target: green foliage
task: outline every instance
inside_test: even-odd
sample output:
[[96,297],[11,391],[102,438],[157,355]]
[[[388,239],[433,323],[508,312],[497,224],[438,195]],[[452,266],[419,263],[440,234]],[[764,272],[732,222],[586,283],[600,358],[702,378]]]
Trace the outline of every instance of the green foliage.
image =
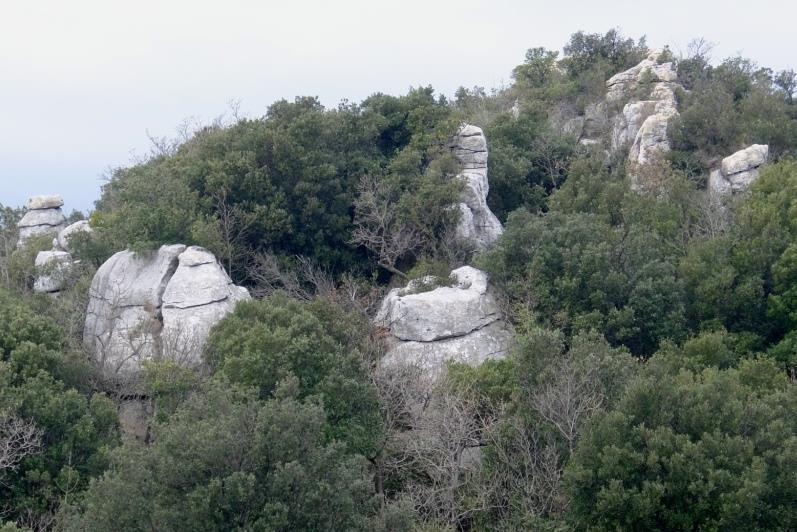
[[[70,530],[438,530],[436,523],[415,524],[415,517],[439,516],[468,530],[783,530],[796,528],[797,400],[797,163],[797,114],[794,71],[773,72],[738,56],[712,66],[705,41],[695,41],[688,57],[677,60],[679,117],[670,122],[668,157],[632,168],[621,150],[609,156],[560,133],[565,122],[604,98],[607,78],[640,62],[648,53],[644,38],[633,40],[612,29],[604,34],[574,33],[562,53],[531,47],[508,87],[459,89],[452,103],[423,86],[398,97],[377,93],[359,103],[325,109],[315,97],[275,102],[262,117],[201,128],[179,143],[161,143],[151,158],[113,173],[91,218],[94,236],[74,239],[75,287],[54,298],[30,295],[35,253],[51,246],[48,236],[15,251],[20,210],[0,207],[0,281],[20,296],[0,292],[0,422],[22,420],[43,440],[17,466],[0,469],[0,531],[53,526]],[[124,246],[140,251],[175,242],[203,245],[216,255],[237,282],[283,287],[310,302],[279,294],[241,304],[211,332],[206,354],[210,377],[168,362],[145,364],[143,390],[156,404],[152,444],[117,443],[115,406],[93,390],[92,371],[78,348],[92,269]],[[376,339],[363,311],[388,280],[377,268],[413,279],[419,292],[445,283],[451,267],[470,261],[475,250],[449,242],[462,187],[448,141],[463,121],[482,126],[489,143],[490,208],[507,224],[496,247],[475,257],[503,301],[516,338],[510,356],[474,367],[450,362],[443,384],[421,400],[410,383],[371,375]],[[707,170],[730,153],[752,143],[769,143],[771,162],[748,192],[719,205],[704,192]],[[633,98],[648,98],[655,78],[645,72]],[[437,427],[426,418],[436,408],[451,409]],[[642,194],[629,189],[629,173],[650,186]],[[463,451],[478,441],[480,461]],[[313,272],[287,271],[302,264]]]
[[653,353],[662,339],[681,339],[685,334],[683,291],[674,266],[665,252],[659,235],[642,226],[614,227],[594,215],[577,213],[570,215],[552,212],[542,217],[518,210],[510,216],[504,236],[495,249],[486,255],[482,262],[494,279],[512,299],[538,313],[545,324],[571,332],[594,329],[602,331],[613,343],[627,345],[635,354],[644,355]]
[[793,215],[797,199],[797,163],[784,161],[763,170],[759,179],[752,187],[749,197],[735,208],[736,221],[728,235],[691,246],[680,267],[688,296],[687,316],[702,328],[714,328],[718,323],[732,333],[742,333],[754,335],[758,350],[778,341],[796,325],[792,320],[794,301],[793,289],[794,249],[797,230]]
[[63,517],[63,529],[68,530],[276,530],[367,530],[376,506],[363,457],[347,455],[341,443],[327,443],[324,436],[325,416],[321,406],[297,398],[297,381],[289,379],[279,386],[273,399],[261,402],[256,391],[240,388],[221,381],[211,384],[204,393],[192,396],[172,415],[167,424],[156,424],[154,444],[147,448],[132,442],[126,443],[114,452],[111,468],[101,478],[94,481],[81,499]]
[[21,218],[23,214],[22,209],[9,207],[0,204],[0,281],[6,287],[10,287],[12,278],[10,264],[12,254],[16,246],[18,235],[17,223]]
[[564,48],[564,57],[561,63],[569,78],[574,81],[580,98],[586,101],[592,101],[605,94],[605,81],[614,74],[625,70],[637,64],[648,54],[645,37],[641,37],[637,40],[625,37],[616,29],[612,29],[604,34],[590,34],[580,31],[572,35],[569,41]]
[[[256,252],[270,251],[285,256],[301,255],[336,273],[366,269],[363,250],[350,247],[353,205],[357,184],[362,176],[391,176],[400,181],[401,191],[413,191],[413,203],[406,213],[423,212],[423,226],[435,231],[441,211],[427,209],[450,181],[448,171],[426,171],[439,156],[446,139],[456,130],[456,122],[449,119],[451,112],[443,99],[436,99],[431,88],[419,88],[400,98],[376,94],[358,106],[344,103],[334,110],[325,110],[315,98],[297,98],[295,102],[279,101],[270,107],[265,117],[255,120],[242,120],[229,127],[206,127],[174,150],[132,167],[117,170],[105,188],[93,221],[101,240],[142,249],[173,242],[198,243],[221,257],[235,279],[246,279],[246,259]],[[411,200],[408,195],[401,202],[403,206]]]
[[709,66],[703,58],[697,57],[679,63],[679,74],[685,73],[689,93],[680,94],[679,116],[670,123],[670,135],[673,141],[673,159],[684,159],[688,157],[698,161],[705,170],[716,157],[724,157],[752,143],[768,144],[770,148],[770,157],[774,159],[794,154],[797,146],[797,113],[784,97],[768,70],[760,68],[749,60],[738,57],[728,59],[716,67]]
[[262,398],[273,396],[279,382],[290,376],[298,378],[300,398],[317,397],[323,403],[329,423],[327,434],[329,438],[342,440],[355,450],[368,456],[372,455],[380,429],[375,391],[367,378],[360,351],[361,336],[368,327],[360,319],[323,300],[304,303],[277,294],[267,299],[241,303],[233,313],[219,323],[210,335],[207,360],[217,373],[236,383],[258,387]]
[[27,239],[24,246],[20,248],[14,249],[8,257],[6,264],[7,268],[8,287],[21,292],[28,292],[32,290],[36,275],[35,260],[38,252],[51,249],[53,234],[43,235]]
[[566,483],[571,496],[570,516],[574,527],[598,530],[635,529],[707,529],[784,530],[794,528],[797,518],[791,501],[797,494],[793,473],[797,457],[797,425],[792,414],[797,398],[795,389],[768,359],[745,362],[737,369],[720,370],[712,368],[696,372],[668,369],[654,358],[641,376],[631,382],[616,408],[598,417],[580,445],[566,471]]
[[45,523],[63,501],[67,501],[86,485],[89,479],[105,470],[105,452],[116,443],[116,409],[114,404],[103,395],[92,395],[78,391],[87,388],[90,373],[81,355],[67,353],[67,344],[60,331],[50,321],[7,293],[0,291],[0,411],[31,422],[42,432],[41,450],[25,457],[16,469],[0,471],[0,497],[3,515],[15,520],[23,516],[35,523],[39,518]]
[[553,132],[544,117],[530,113],[523,113],[517,118],[505,114],[498,117],[485,132],[489,142],[490,155],[488,160],[490,184],[489,206],[499,218],[504,219],[512,211],[520,207],[535,211],[545,211],[547,195],[564,181],[568,164],[575,148],[573,139]]

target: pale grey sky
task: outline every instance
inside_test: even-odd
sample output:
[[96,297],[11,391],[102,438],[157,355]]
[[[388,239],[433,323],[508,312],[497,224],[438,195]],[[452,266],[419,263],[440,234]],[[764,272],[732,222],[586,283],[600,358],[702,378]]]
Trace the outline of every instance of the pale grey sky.
[[270,1],[139,0],[132,2],[104,0],[0,0],[0,204],[21,205],[30,194],[62,193],[68,209],[90,209],[99,194],[100,177],[108,167],[128,164],[132,155],[149,151],[147,132],[155,136],[173,136],[178,125],[190,116],[206,122],[227,111],[229,100],[241,100],[241,113],[260,117],[271,102],[300,95],[318,95],[326,106],[334,106],[342,97],[357,102],[376,91],[400,95],[411,86],[431,84],[440,92],[451,96],[459,85],[492,87],[509,81],[511,69],[522,61],[526,49],[537,45],[559,50],[574,31],[602,32],[618,26],[629,36],[647,35],[650,46],[684,48],[691,38],[701,36],[716,44],[713,56],[718,59],[739,53],[775,70],[797,67],[796,3],[783,0],[677,0],[643,3],[635,1],[394,0]]

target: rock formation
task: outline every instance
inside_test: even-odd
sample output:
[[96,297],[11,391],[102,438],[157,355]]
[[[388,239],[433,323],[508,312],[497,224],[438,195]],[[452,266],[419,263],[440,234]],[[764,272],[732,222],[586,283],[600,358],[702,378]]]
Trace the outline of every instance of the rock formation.
[[236,302],[250,298],[246,289],[234,285],[214,256],[203,248],[169,244],[154,252],[138,254],[128,250],[116,253],[99,268],[92,281],[84,333],[84,343],[106,378],[113,380],[135,379],[144,361],[155,359],[171,359],[187,366],[195,366],[201,362],[201,352],[211,327],[234,308]]
[[87,220],[80,220],[68,226],[61,230],[53,241],[53,249],[58,250],[62,250],[68,252],[72,251],[69,242],[74,236],[83,233],[92,233],[92,230]]
[[[612,76],[606,83],[607,91],[605,100],[587,107],[583,116],[570,119],[562,125],[563,132],[575,136],[582,145],[600,145],[605,133],[609,134],[608,148],[613,152],[629,146],[628,161],[635,164],[648,164],[658,155],[670,151],[667,129],[672,119],[678,115],[676,91],[683,88],[677,81],[677,73],[673,62],[663,62],[663,51],[653,51],[645,59],[630,69]],[[632,186],[640,188],[633,175]]]
[[761,168],[768,160],[769,149],[768,145],[754,144],[723,159],[719,167],[713,169],[710,173],[708,184],[709,193],[716,196],[726,196],[745,191],[758,178]]
[[462,167],[462,172],[457,176],[465,182],[461,200],[458,205],[461,215],[455,234],[458,238],[470,243],[478,250],[489,248],[503,233],[502,225],[489,208],[486,201],[489,190],[487,171],[488,152],[486,139],[481,129],[475,126],[464,124],[453,138],[449,146]]
[[[623,109],[613,120],[612,139],[612,149],[617,150],[630,143],[628,159],[632,163],[645,164],[649,162],[658,154],[669,151],[670,147],[667,135],[667,129],[671,120],[678,115],[676,91],[680,86],[676,81],[678,75],[672,62],[660,63],[662,52],[653,52],[644,60],[630,69],[615,75],[607,81],[607,103],[611,104],[628,100]],[[641,97],[637,94],[641,90],[645,90],[649,93]]]
[[606,82],[607,90],[606,98],[607,102],[616,102],[626,99],[632,92],[638,88],[639,84],[645,77],[654,82],[676,82],[677,75],[672,62],[661,63],[663,52],[659,50],[650,53],[646,59],[627,70],[614,75]]
[[64,289],[68,277],[72,270],[74,263],[70,254],[64,251],[53,250],[51,251],[42,251],[38,253],[35,259],[35,267],[37,271],[37,275],[34,285],[34,292],[39,293],[56,293]]
[[53,250],[39,252],[35,260],[37,275],[34,285],[34,292],[56,294],[65,288],[70,274],[79,262],[74,260],[71,256],[69,242],[72,237],[79,233],[92,233],[87,221],[83,220],[74,223],[60,230],[52,242]]
[[37,254],[34,265],[37,273],[33,288],[35,293],[45,293],[54,294],[65,288],[65,284],[76,261],[73,261],[68,244],[69,239],[78,232],[91,232],[87,221],[79,221],[66,227],[66,219],[61,210],[64,202],[60,195],[41,195],[31,197],[26,204],[27,211],[18,224],[19,236],[17,247],[21,248],[32,238],[50,234],[54,235],[51,251],[42,251]]
[[27,201],[26,206],[27,211],[18,224],[19,234],[18,247],[24,246],[27,241],[32,238],[48,234],[55,234],[66,226],[66,219],[61,211],[61,207],[64,203],[63,199],[57,195],[42,195],[32,197]]
[[412,365],[423,368],[427,375],[434,377],[440,373],[446,361],[451,360],[475,366],[489,359],[504,358],[512,341],[512,333],[502,319],[497,301],[488,286],[488,279],[485,273],[469,266],[464,266],[451,272],[451,286],[442,286],[426,291],[419,291],[434,280],[428,279],[410,282],[407,287],[391,290],[384,300],[375,319],[375,323],[387,331],[389,348],[382,362],[383,366]]

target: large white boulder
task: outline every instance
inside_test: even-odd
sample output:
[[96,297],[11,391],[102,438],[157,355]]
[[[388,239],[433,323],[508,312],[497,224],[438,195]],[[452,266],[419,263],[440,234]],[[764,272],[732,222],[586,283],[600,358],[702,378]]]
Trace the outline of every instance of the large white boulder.
[[448,360],[477,365],[490,358],[500,358],[506,355],[512,341],[512,333],[502,319],[498,303],[488,284],[488,276],[483,272],[467,265],[453,271],[446,285],[419,292],[430,283],[432,279],[410,282],[407,287],[393,290],[385,297],[374,322],[386,331],[389,348],[382,362],[385,367],[406,364],[421,367],[431,376],[438,375]]
[[234,310],[236,304],[240,301],[250,299],[247,289],[234,284],[212,253],[198,247],[190,247],[178,256],[178,267],[167,284],[162,300],[163,336],[169,350],[175,355],[179,355],[180,346],[204,346],[211,328],[226,315]]
[[464,124],[450,142],[449,146],[463,170],[457,177],[463,181],[462,201],[457,206],[461,213],[460,220],[456,229],[456,237],[470,243],[478,250],[489,248],[503,233],[503,226],[487,205],[487,197],[489,190],[487,171],[488,152],[486,139],[481,129],[472,125]]
[[172,359],[188,366],[199,365],[207,333],[213,325],[234,308],[236,301],[250,297],[244,288],[234,286],[213,255],[201,248],[172,245],[161,247],[157,252],[137,253],[127,250],[115,254],[98,269],[91,284],[90,297],[84,332],[84,343],[107,379],[124,379],[136,377],[145,361],[156,359]]
[[392,290],[383,302],[378,315],[378,321],[390,329],[392,335],[401,340],[427,342],[465,335],[499,319],[500,315],[498,304],[492,294],[487,292],[487,277],[485,273],[468,266],[452,271],[450,282],[454,282],[453,286],[441,286],[429,291],[414,293],[417,289],[416,282],[405,288]]
[[643,101],[636,101],[627,103],[624,107],[622,113],[617,116],[614,122],[612,134],[612,149],[616,150],[627,144],[634,142],[638,133],[646,119],[655,113],[656,103],[657,102],[647,100]]
[[713,169],[710,173],[708,184],[709,193],[716,196],[725,196],[746,191],[759,176],[761,167],[767,163],[769,154],[769,145],[754,144],[723,159],[719,167]]

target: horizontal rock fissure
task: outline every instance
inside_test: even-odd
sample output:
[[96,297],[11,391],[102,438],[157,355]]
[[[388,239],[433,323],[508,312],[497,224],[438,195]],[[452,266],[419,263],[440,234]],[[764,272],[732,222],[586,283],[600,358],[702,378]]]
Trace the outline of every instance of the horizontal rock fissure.
[[224,296],[223,298],[211,300],[203,303],[196,304],[184,306],[181,306],[180,302],[164,304],[161,308],[168,309],[178,309],[182,310],[210,305],[217,303],[223,302],[228,300],[230,296]]
[[490,321],[483,323],[464,333],[447,335],[438,337],[432,340],[427,340],[405,339],[393,334],[396,339],[403,342],[415,342],[423,344],[430,344],[452,339],[465,337],[486,327],[494,323],[500,319],[500,315],[496,313],[485,315],[485,319],[490,319]]

